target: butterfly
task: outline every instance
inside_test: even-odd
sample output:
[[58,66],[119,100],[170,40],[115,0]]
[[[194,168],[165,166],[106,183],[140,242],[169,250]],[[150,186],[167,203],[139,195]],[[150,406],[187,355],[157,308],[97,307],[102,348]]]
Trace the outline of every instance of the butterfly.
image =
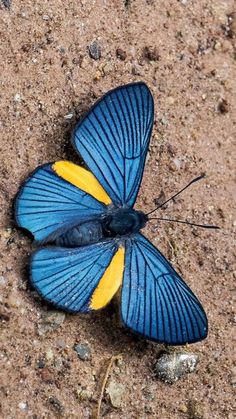
[[145,83],[137,82],[115,88],[107,93],[96,102],[75,128],[72,137],[72,144],[84,161],[86,168],[67,161],[59,161],[38,167],[23,184],[15,200],[15,217],[18,225],[30,231],[41,247],[32,254],[30,262],[30,275],[31,283],[43,298],[63,310],[74,313],[87,313],[105,307],[119,290],[120,294],[120,312],[122,323],[135,333],[141,335],[147,339],[173,345],[177,345],[199,341],[207,337],[207,319],[202,305],[184,281],[158,249],[139,232],[148,221],[148,216],[134,208],[142,177],[154,121],[154,104],[152,94]]

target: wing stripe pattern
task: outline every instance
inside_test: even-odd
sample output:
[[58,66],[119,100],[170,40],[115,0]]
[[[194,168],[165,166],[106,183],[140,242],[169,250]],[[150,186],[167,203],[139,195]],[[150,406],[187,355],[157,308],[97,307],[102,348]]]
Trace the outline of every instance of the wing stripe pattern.
[[[126,108],[125,101],[123,98],[123,94],[121,89],[120,94],[120,95],[115,92],[115,96],[121,113],[122,114],[123,122],[121,129],[122,129],[122,136],[124,139],[126,134],[128,143],[126,144],[128,151],[129,149],[131,154],[132,153],[132,149],[133,143],[135,140],[135,136],[134,138],[131,128],[130,120],[131,121],[129,108],[125,113],[125,108],[124,110],[125,106]],[[126,115],[128,112],[128,122],[126,116]],[[124,148],[124,157],[125,155],[126,150]],[[122,104],[121,102],[121,98],[123,99]]]
[[135,201],[141,180],[150,137],[153,123],[153,117],[154,111],[152,95],[147,87],[144,83],[133,83],[133,84],[122,86],[109,92],[95,104],[81,122],[77,126],[74,133],[73,142],[76,149],[81,155],[87,165],[111,198],[115,205],[126,205],[132,207]]
[[117,243],[113,240],[108,240],[98,243],[88,246],[73,249],[52,247],[38,250],[32,255],[31,264],[31,282],[37,290],[46,300],[67,311],[74,312],[83,312],[90,311],[90,300],[101,278],[104,274],[118,248]]
[[[166,338],[166,333],[164,327],[163,328],[164,322],[166,322],[165,327],[166,325],[167,330],[169,330],[171,334],[176,333],[178,329],[176,326],[176,317],[173,312],[172,307],[168,302],[171,301],[166,290],[165,286],[167,286],[168,280],[168,274],[166,282],[163,281],[163,289],[160,287],[158,287],[158,282],[155,282],[155,295],[159,296],[159,301],[158,301],[160,308],[161,320],[160,324],[161,326],[161,330],[160,334],[163,335],[163,341],[165,341],[167,337]],[[139,245],[138,247],[139,249],[142,254],[143,258],[144,262],[145,260],[145,255],[143,252],[142,247],[141,249]],[[150,266],[150,272],[154,279],[156,275],[151,267]],[[164,311],[165,306],[166,310],[167,318],[165,318]],[[176,339],[176,337],[172,336],[171,335],[171,339]],[[154,300],[156,306],[157,302],[155,297]],[[174,324],[174,328],[170,326]],[[162,276],[165,278],[166,274]],[[175,301],[175,298],[171,300]],[[177,308],[177,313],[178,311],[178,306]],[[185,319],[182,320],[185,322]]]
[[83,269],[83,271],[82,269],[83,275],[81,275],[81,271],[77,270],[73,276],[68,279],[70,280],[74,278],[80,274],[80,280],[75,284],[73,288],[71,288],[67,295],[60,298],[59,297],[60,293],[60,289],[58,289],[58,294],[53,297],[58,299],[57,300],[59,305],[63,304],[63,302],[69,302],[73,301],[75,305],[76,304],[77,304],[79,299],[84,299],[84,296],[86,296],[89,289],[89,284],[86,285],[85,279],[87,274],[88,274],[92,271],[93,265],[97,263],[99,258],[99,257],[94,260],[94,263],[88,263],[87,270]]
[[[136,124],[138,124],[137,130],[140,134],[141,132],[142,138],[144,135],[146,130],[145,130],[143,125],[141,121],[142,109],[140,109],[138,98],[135,89],[134,91],[134,95],[133,95],[135,103],[136,108],[138,111],[137,113]],[[137,146],[138,142],[138,138],[135,144],[134,151],[135,155],[139,154],[138,153],[138,148]],[[130,96],[129,94],[130,102],[132,102],[132,100]],[[147,131],[148,133],[149,129],[149,127]],[[152,127],[151,128],[152,130]]]
[[[141,126],[140,125],[140,116],[138,112],[138,118],[135,118],[135,113],[133,101],[131,99],[129,92],[128,93],[127,98],[129,102],[130,103],[126,106],[131,109],[132,113],[132,128],[133,136],[135,137],[135,141],[132,144],[132,153],[133,155],[137,155],[139,151],[137,148],[137,144],[139,143],[138,137],[138,133]],[[134,93],[134,101],[136,101],[136,97]]]
[[[116,145],[117,147],[116,153],[122,153],[121,145],[122,141],[120,135],[120,133],[118,129],[112,113],[109,106],[108,106],[106,98],[104,98],[105,111],[101,106],[101,109],[100,110],[103,118],[105,121],[107,117],[105,112],[107,112],[107,113],[112,121],[112,124],[107,124],[108,131],[110,132],[111,137],[113,137]],[[94,110],[97,116],[96,109],[96,107]],[[115,134],[114,132],[115,130]],[[120,140],[120,144],[119,142]]]
[[[88,116],[88,119],[92,127],[92,128],[98,137],[102,137],[104,135],[106,138],[108,143],[109,142],[109,138],[107,134],[104,130],[99,121],[99,120],[96,115],[96,113],[94,110],[94,116],[96,120],[96,122],[100,129],[98,130],[96,126],[97,125],[93,123],[93,119],[92,118]],[[120,174],[121,176],[121,171],[116,161],[114,154],[117,154],[115,153],[110,151],[109,147],[107,146],[105,140],[104,143],[104,147],[106,152],[109,157],[109,159],[110,163],[114,164],[114,165]],[[94,137],[94,142],[96,145],[96,137]],[[99,147],[97,145],[97,151],[99,151]],[[118,183],[116,181],[116,183],[118,187]],[[88,131],[86,132],[92,132],[90,131],[86,130]]]
[[[176,277],[175,280],[178,284],[179,288],[177,288],[170,283],[169,274],[163,274],[163,287],[158,288],[164,302],[166,299],[165,297],[166,293],[166,288],[172,289],[175,294],[174,302],[178,301],[178,300],[182,302],[182,306],[185,307],[186,312],[189,320],[189,325],[187,325],[186,317],[182,316],[182,321],[185,325],[184,332],[189,340],[194,333],[196,328],[198,333],[200,333],[199,325],[195,318],[192,314],[194,311],[198,311],[198,316],[202,319],[202,323],[204,322],[204,318],[202,308],[200,309],[198,300],[191,291],[186,285],[180,277],[174,272]],[[168,302],[171,301],[167,299],[167,303],[165,305],[167,312],[168,317],[170,318],[170,311],[172,311],[174,317],[176,322],[176,315],[174,311],[174,307]],[[177,312],[179,312],[179,308],[178,304],[175,304]],[[191,332],[188,337],[188,328],[190,328]],[[170,332],[175,330],[170,327]],[[178,290],[181,288],[182,292]],[[155,276],[154,272],[151,273]],[[144,253],[143,255],[144,259],[145,257]],[[141,252],[140,245],[139,247]]]
[[[122,178],[121,171],[115,160],[113,156],[114,154],[115,148],[113,148],[113,155],[110,151],[106,144],[106,141],[104,141],[105,156],[103,157],[103,161],[104,163],[106,157],[106,164],[109,171],[109,175],[112,179],[115,184],[115,188],[119,189],[119,182],[122,182]],[[93,138],[93,145],[97,152],[98,156],[100,151],[99,146],[96,141],[96,138],[102,138],[102,136],[98,131],[95,126],[92,122],[91,118],[88,115],[88,119],[92,127],[92,130],[90,130],[85,127],[85,132]],[[114,176],[114,166],[115,166],[118,172],[118,178]],[[94,113],[96,121],[98,120],[95,111],[94,112]],[[108,142],[110,140],[109,139],[106,134],[104,135],[107,139]],[[92,132],[96,133],[96,136],[93,136]],[[112,189],[113,193],[115,193],[115,189]],[[100,172],[102,172],[101,169]],[[104,128],[103,131],[104,133]],[[108,157],[108,162],[107,160]]]
[[[120,117],[119,120],[122,121],[123,119],[123,124],[121,121],[120,124],[121,134],[122,138],[126,139],[127,143],[127,148],[130,148],[130,141],[131,143],[130,136],[130,129],[127,123],[123,109],[123,107],[120,102],[119,97],[119,95],[115,93],[116,100],[119,106],[119,108],[117,108],[115,100],[114,103],[115,108],[116,106],[116,111],[119,116],[119,111],[121,114],[122,120]],[[121,199],[124,203],[126,199],[126,174],[125,153],[125,146],[123,146],[123,153],[121,154],[122,158],[123,161],[119,162],[123,170],[122,175],[123,175],[120,180],[120,184],[123,185],[123,194],[121,195]],[[121,96],[122,94],[122,89],[121,91]]]
[[[106,161],[106,169],[108,173],[107,174],[108,178],[110,178],[114,184],[118,187],[118,185],[116,177],[114,176],[114,172],[111,168],[112,166],[111,161],[109,165]],[[96,172],[97,176],[95,177],[99,178],[98,173],[98,171],[102,177],[103,173],[102,167],[103,168],[104,166],[104,161],[100,162],[97,158],[98,162],[98,163],[94,161],[94,172]],[[86,152],[90,159],[93,159],[93,155],[90,150],[91,146],[87,148],[87,145],[83,145]],[[99,147],[96,143],[95,139],[93,146],[98,158],[100,153]],[[113,203],[114,201],[114,196],[117,196],[114,188],[111,187],[111,194],[109,194],[112,198]],[[87,134],[87,135],[91,135],[89,130],[85,127],[84,129]]]
[[[109,144],[109,135],[104,128],[99,119],[99,115],[98,117],[97,114],[95,110],[94,109],[94,114],[96,121],[99,126],[100,130],[101,130],[103,135],[105,136],[107,140],[107,144]],[[117,169],[120,173],[121,175],[121,171],[119,166],[116,162],[116,158],[118,157],[118,153],[116,149],[117,148],[114,148],[114,152],[112,155],[108,147],[105,147],[107,152],[114,163]],[[107,128],[111,135],[113,135],[110,125],[107,125]],[[105,118],[102,110],[101,108],[101,113],[103,117],[104,118]],[[90,121],[91,125],[93,125],[91,118]],[[118,149],[118,151],[120,151],[119,148]],[[118,147],[118,145],[116,146]]]
[[[120,142],[120,146],[118,146],[119,149],[122,156],[124,156],[126,143],[125,142],[126,138],[124,137],[125,133],[123,129],[121,114],[119,107],[117,109],[117,104],[115,100],[107,99],[109,98],[105,96],[104,101],[106,105],[106,109],[111,109],[112,107],[112,113],[110,110],[109,113],[113,115],[112,120],[117,131],[118,128],[118,135]],[[124,159],[123,161],[123,169],[124,167]],[[116,137],[114,137],[115,141],[116,143]]]
[[87,193],[58,176],[52,169],[52,164],[48,164],[38,168],[26,181],[23,185],[15,201],[15,215],[18,226],[28,229],[38,241],[45,241],[55,239],[59,233],[65,231],[81,222],[91,220],[99,217],[106,210],[106,206]]
[[123,283],[121,301],[121,310],[123,322],[134,331],[143,335],[149,339],[170,344],[181,344],[198,341],[206,337],[207,333],[207,319],[203,309],[197,298],[164,257],[149,241],[139,234],[137,234],[126,241],[126,266]]
[[[187,327],[186,322],[184,317],[183,316],[181,320],[181,313],[179,309],[178,305],[176,305],[176,314],[174,315],[173,313],[172,306],[168,309],[172,311],[172,317],[174,324],[174,329],[173,327],[171,338],[174,340],[180,338],[185,332],[183,331],[186,331],[186,336],[188,341],[189,337],[187,331]],[[179,297],[177,297],[175,292],[169,284],[167,280],[166,282],[166,286],[165,290],[167,295],[167,301],[174,301]],[[178,331],[180,335],[178,338]],[[182,322],[184,324],[184,328],[182,324]]]

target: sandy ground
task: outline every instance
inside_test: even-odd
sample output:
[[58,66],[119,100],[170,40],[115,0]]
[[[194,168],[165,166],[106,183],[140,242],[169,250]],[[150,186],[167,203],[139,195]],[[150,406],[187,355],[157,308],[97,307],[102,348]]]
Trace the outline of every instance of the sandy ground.
[[[236,20],[233,0],[159,0],[122,0],[18,1],[0,1],[0,46],[1,60],[0,83],[0,160],[1,231],[0,243],[1,265],[0,279],[1,355],[1,417],[5,419],[22,418],[90,418],[98,398],[104,369],[112,355],[122,354],[122,360],[115,364],[109,380],[124,391],[115,409],[105,391],[101,413],[108,418],[219,419],[235,417],[233,391],[236,381],[236,372],[233,363],[235,314],[233,304],[234,278],[233,234],[235,230],[235,192],[234,188],[236,112]],[[59,327],[47,332],[40,325],[49,309],[29,286],[27,266],[28,258],[34,247],[30,238],[15,227],[12,210],[13,199],[23,179],[40,164],[65,158],[78,161],[68,139],[76,120],[104,93],[115,86],[142,79],[148,84],[155,98],[155,126],[137,207],[145,211],[152,209],[161,192],[168,196],[202,173],[207,173],[207,178],[187,191],[165,210],[162,215],[220,225],[221,231],[212,231],[165,223],[148,225],[144,232],[172,262],[201,300],[208,314],[210,328],[208,339],[189,348],[201,357],[197,370],[171,385],[158,381],[153,372],[153,366],[161,346],[138,339],[116,324],[113,306],[91,316],[58,317]],[[74,348],[75,343],[88,344],[91,354],[88,360],[80,360]],[[88,47],[95,41],[101,50],[101,58],[96,50],[95,59],[89,55]]]

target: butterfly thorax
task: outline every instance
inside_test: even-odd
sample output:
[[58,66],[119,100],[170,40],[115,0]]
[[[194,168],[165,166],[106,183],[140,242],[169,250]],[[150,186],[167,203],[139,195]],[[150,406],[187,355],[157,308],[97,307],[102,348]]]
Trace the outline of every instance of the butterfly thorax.
[[141,211],[137,211],[131,208],[117,208],[109,213],[109,214],[105,216],[102,222],[103,229],[106,236],[119,236],[136,233],[140,231],[145,225],[148,220],[147,216]]

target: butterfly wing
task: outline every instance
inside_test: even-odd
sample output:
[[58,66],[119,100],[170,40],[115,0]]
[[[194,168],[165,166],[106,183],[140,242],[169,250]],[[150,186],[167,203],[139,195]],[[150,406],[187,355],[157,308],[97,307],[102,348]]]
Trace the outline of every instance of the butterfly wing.
[[18,225],[29,230],[34,236],[37,241],[45,241],[53,240],[68,229],[80,223],[97,218],[103,213],[111,202],[109,197],[92,173],[72,163],[64,161],[60,161],[53,164],[47,164],[36,169],[34,173],[26,180],[15,200],[15,217]]
[[108,239],[98,243],[71,249],[58,247],[44,248],[40,249],[34,253],[31,258],[30,271],[31,281],[33,285],[44,299],[62,309],[71,312],[86,312],[99,309],[105,306],[109,302],[120,286],[123,278],[124,262],[124,248],[116,241],[112,239]]
[[195,342],[204,339],[207,335],[207,319],[202,306],[190,289],[160,252],[145,238],[142,235],[138,234],[126,242],[126,252],[125,267],[121,298],[121,315],[124,324],[135,332],[140,334],[151,340],[173,345]]
[[146,84],[140,82],[119,87],[105,94],[89,111],[82,121],[79,122],[75,129],[72,141],[75,148],[82,157],[86,164],[112,199],[113,203],[117,205],[125,204],[130,207],[132,207],[136,199],[142,177],[147,152],[153,124],[154,110],[153,98]]

